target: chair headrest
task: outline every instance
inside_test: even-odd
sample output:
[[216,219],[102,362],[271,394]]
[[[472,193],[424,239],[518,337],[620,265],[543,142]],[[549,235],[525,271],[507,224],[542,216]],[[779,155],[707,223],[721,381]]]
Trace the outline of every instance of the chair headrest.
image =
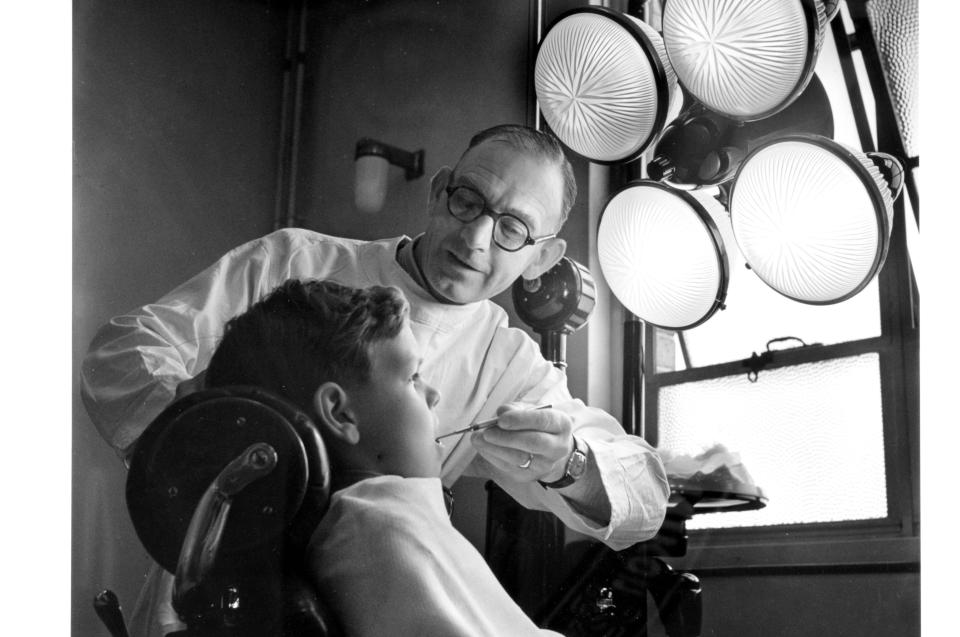
[[277,464],[270,473],[254,481],[234,497],[218,553],[228,563],[247,560],[258,552],[276,551],[279,543],[285,542],[284,551],[301,550],[328,505],[330,489],[329,460],[319,432],[309,416],[287,401],[263,389],[248,387],[227,387],[201,390],[175,401],[156,418],[141,435],[131,459],[126,488],[127,505],[136,533],[149,554],[165,569],[175,573],[185,534],[201,497],[223,468],[254,443],[266,442],[277,452]]

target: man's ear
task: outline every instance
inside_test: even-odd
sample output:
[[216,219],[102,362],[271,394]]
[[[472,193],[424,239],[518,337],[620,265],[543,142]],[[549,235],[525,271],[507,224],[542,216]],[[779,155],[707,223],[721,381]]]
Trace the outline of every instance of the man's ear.
[[325,382],[317,389],[314,396],[314,409],[320,421],[320,426],[340,440],[348,444],[354,445],[359,442],[359,431],[354,413],[349,404],[347,392],[338,384],[333,382]]
[[566,247],[566,243],[564,239],[554,237],[542,243],[539,247],[540,251],[536,259],[523,271],[522,276],[524,279],[531,280],[538,278],[557,264],[564,255]]
[[435,173],[431,180],[430,189],[430,203],[437,201],[450,181],[452,173],[452,169],[447,166],[443,166]]

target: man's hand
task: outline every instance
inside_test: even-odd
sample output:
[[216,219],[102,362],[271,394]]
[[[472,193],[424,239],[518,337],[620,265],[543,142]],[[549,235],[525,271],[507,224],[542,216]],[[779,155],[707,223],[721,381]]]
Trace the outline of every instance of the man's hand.
[[471,442],[483,458],[516,481],[529,482],[536,480],[551,482],[559,479],[564,475],[566,464],[573,451],[572,422],[568,415],[556,409],[545,409],[535,410],[522,403],[511,403],[498,408],[498,425],[471,434]]
[[179,399],[187,395],[203,389],[206,370],[204,370],[192,378],[187,379],[179,383],[177,387],[174,399],[175,400]]

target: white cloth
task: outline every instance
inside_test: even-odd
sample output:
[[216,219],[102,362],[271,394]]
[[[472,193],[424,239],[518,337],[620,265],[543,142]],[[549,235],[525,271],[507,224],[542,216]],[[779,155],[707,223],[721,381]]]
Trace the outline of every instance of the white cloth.
[[396,261],[396,249],[405,236],[370,242],[338,238],[300,229],[283,229],[235,248],[201,273],[152,304],[111,320],[97,332],[81,369],[81,394],[88,412],[103,437],[125,456],[143,430],[173,399],[178,384],[205,369],[226,323],[289,278],[329,279],[349,286],[392,285],[402,290],[411,304],[411,326],[424,355],[421,375],[442,393],[437,410],[441,434],[494,415],[498,406],[511,401],[552,404],[570,414],[578,437],[588,444],[612,508],[609,524],[603,526],[577,513],[557,491],[542,488],[536,483],[517,483],[497,472],[479,458],[467,439],[448,438],[442,478],[449,485],[464,473],[492,478],[525,507],[552,511],[571,529],[601,540],[616,551],[653,536],[662,523],[670,490],[657,452],[641,438],[627,435],[613,417],[570,397],[564,373],[542,358],[538,346],[524,331],[508,327],[506,311],[488,300],[459,306],[439,303],[415,283]]
[[308,567],[322,599],[328,601],[351,637],[406,635],[425,637],[514,637],[559,634],[537,628],[504,590],[478,551],[451,524],[444,507],[440,481],[435,478],[407,478],[385,476],[363,480],[335,494],[308,550]]

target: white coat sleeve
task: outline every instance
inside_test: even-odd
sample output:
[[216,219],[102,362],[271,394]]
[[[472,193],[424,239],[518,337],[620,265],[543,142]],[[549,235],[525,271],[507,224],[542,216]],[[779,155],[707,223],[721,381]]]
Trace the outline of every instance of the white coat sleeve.
[[559,491],[545,488],[536,482],[519,483],[502,474],[478,455],[466,473],[491,478],[524,507],[552,511],[569,528],[601,541],[616,551],[653,537],[659,529],[665,517],[669,490],[665,469],[657,451],[642,438],[627,434],[614,417],[600,409],[589,407],[577,399],[572,399],[567,388],[565,374],[544,359],[535,343],[521,331],[507,328],[502,330],[503,336],[495,346],[514,350],[498,385],[490,394],[491,399],[502,404],[507,393],[503,388],[513,385],[516,396],[508,399],[537,404],[549,403],[572,417],[574,433],[589,445],[591,462],[595,463],[611,507],[611,518],[608,524],[602,525],[578,513]]
[[80,376],[81,396],[89,415],[101,434],[123,458],[131,451],[133,444],[146,427],[173,399],[178,384],[204,370],[221,336],[225,323],[302,268],[297,265],[305,260],[298,255],[303,245],[291,231],[279,231],[235,248],[211,266],[157,301],[112,319],[98,330],[83,361]]

